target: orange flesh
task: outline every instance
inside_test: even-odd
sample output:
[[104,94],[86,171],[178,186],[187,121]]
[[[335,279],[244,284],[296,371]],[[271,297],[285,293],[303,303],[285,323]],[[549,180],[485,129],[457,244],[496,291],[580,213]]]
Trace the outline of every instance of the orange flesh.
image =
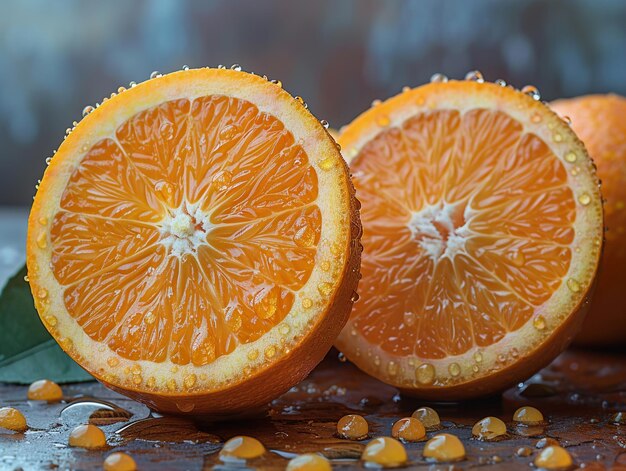
[[502,112],[475,108],[464,113],[454,110],[440,110],[422,113],[409,118],[401,126],[385,129],[367,143],[351,162],[358,196],[362,202],[363,242],[364,248],[360,292],[362,301],[355,305],[352,325],[371,343],[394,355],[416,355],[425,359],[438,359],[465,353],[471,348],[488,346],[523,326],[560,285],[569,268],[576,213],[574,196],[567,183],[566,169],[539,136],[525,132],[521,124]]
[[93,340],[105,343],[122,358],[160,362],[168,359],[178,365],[205,365],[232,351],[239,344],[251,342],[265,334],[286,316],[294,302],[294,292],[304,285],[311,274],[321,230],[321,212],[316,204],[318,180],[305,152],[279,120],[246,101],[212,94],[192,100],[173,100],[139,113],[117,128],[116,134],[92,145],[70,178],[51,228],[52,271],[63,288],[66,309]]

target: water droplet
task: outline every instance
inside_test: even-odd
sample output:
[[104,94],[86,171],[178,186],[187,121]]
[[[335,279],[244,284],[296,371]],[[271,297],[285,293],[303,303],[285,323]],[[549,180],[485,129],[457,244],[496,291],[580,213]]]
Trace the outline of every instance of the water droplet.
[[411,87],[409,86],[406,86],[402,87],[402,92],[405,93],[410,91],[411,89]]
[[137,84],[135,81],[131,81],[130,83],[129,81],[129,86],[130,88],[134,88]]
[[529,96],[535,100],[537,101],[541,99],[541,96],[539,91],[536,86],[530,85],[525,85],[521,90],[521,92]]
[[578,198],[579,203],[585,206],[589,205],[591,201],[591,196],[587,193],[582,193]]
[[187,71],[191,68],[187,65],[183,65],[182,68],[183,71]]
[[555,133],[554,132],[553,137],[554,142],[562,142],[563,138],[561,134],[559,133]]
[[23,414],[17,409],[10,407],[2,407],[0,410],[0,428],[1,428],[18,432],[22,432],[28,429],[26,420]]
[[162,75],[161,73],[157,71],[153,71],[150,75],[150,79],[155,79],[153,78],[161,77]]
[[230,69],[236,71],[242,71],[242,67],[238,64],[237,65],[236,63],[231,65]]
[[383,102],[379,99],[374,99],[371,103],[371,107],[375,107],[381,104]]
[[392,425],[392,436],[395,438],[405,442],[416,442],[422,440],[426,434],[425,426],[417,419],[413,417],[407,417],[399,420]]
[[570,172],[572,174],[570,175],[577,176],[580,172],[580,167],[576,166],[572,168]]
[[441,462],[452,462],[461,460],[465,458],[465,450],[463,444],[456,436],[449,434],[438,434],[429,440],[424,447],[423,452],[423,457],[430,461]]
[[435,369],[433,365],[428,363],[424,363],[418,367],[415,371],[415,376],[417,380],[420,384],[428,385],[433,383],[435,379]]
[[95,108],[93,106],[89,105],[87,106],[85,106],[82,111],[82,116],[84,117],[93,112]]
[[262,319],[268,319],[274,316],[278,309],[278,305],[280,294],[280,289],[276,286],[269,289],[263,289],[257,293],[253,301],[255,313]]
[[491,441],[504,437],[507,432],[505,423],[501,419],[494,417],[485,417],[474,425],[472,429],[472,435],[480,440]]
[[506,81],[502,79],[496,79],[494,83],[499,86],[504,87],[508,86],[507,85]]
[[545,329],[546,327],[546,322],[545,318],[541,315],[537,315],[533,320],[533,325],[537,330],[541,331]]
[[29,387],[27,393],[27,398],[31,400],[53,402],[60,402],[63,398],[63,393],[58,384],[50,380],[43,379],[33,382]]
[[461,373],[461,368],[459,364],[457,363],[451,363],[448,368],[448,370],[451,376],[456,377]]
[[121,452],[114,452],[107,456],[103,463],[103,471],[133,471],[137,469],[137,466],[133,458],[129,455],[125,453]]
[[581,291],[581,287],[579,282],[573,278],[569,278],[567,281],[567,285],[570,290],[575,293],[577,293]]
[[369,442],[363,451],[361,459],[366,462],[366,467],[372,463],[380,467],[397,467],[403,465],[408,459],[406,451],[403,445],[396,439],[389,437],[378,437]]
[[330,462],[327,458],[316,453],[305,453],[291,459],[287,464],[286,471],[332,471],[332,466]]
[[535,458],[534,463],[537,468],[549,470],[557,470],[568,469],[573,466],[573,461],[571,456],[567,450],[559,446],[549,446],[542,450],[540,454]]
[[259,353],[258,350],[254,349],[248,352],[247,356],[249,360],[253,361],[258,358]]
[[532,448],[531,448],[527,446],[523,446],[519,448],[518,448],[516,452],[516,455],[522,457],[526,457],[530,456],[533,452]]
[[610,420],[611,423],[617,425],[626,425],[626,412],[618,412],[614,414],[613,414]]
[[443,83],[448,82],[448,77],[445,75],[440,73],[436,73],[431,76],[430,81],[432,83]]
[[543,422],[544,418],[542,413],[537,409],[533,407],[529,406],[523,406],[516,410],[513,416],[513,421],[523,424],[530,425],[538,424]]
[[321,119],[323,120],[320,120],[320,124],[326,129],[330,128],[329,127],[329,123],[325,120]]
[[221,461],[227,461],[232,458],[239,459],[251,459],[260,457],[266,452],[265,448],[261,442],[254,438],[246,436],[236,436],[227,441],[222,448],[219,454]]
[[272,345],[271,345],[266,348],[264,353],[266,358],[269,359],[275,356],[276,352],[276,347]]
[[366,419],[359,415],[353,414],[343,416],[337,423],[336,428],[339,437],[352,440],[361,440],[367,437],[369,431],[369,427]]
[[353,291],[350,299],[353,303],[358,301],[360,298],[359,294],[355,291]]
[[106,447],[106,438],[103,431],[97,426],[90,424],[80,425],[73,429],[69,436],[68,444],[72,447],[76,447],[88,449],[100,449]]
[[338,356],[338,360],[343,363],[347,361],[347,359],[345,355],[341,352],[339,352]]
[[575,152],[571,151],[570,151],[565,154],[565,160],[570,163],[574,163],[577,159],[577,156]]
[[468,72],[465,76],[465,80],[479,82],[477,83],[482,83],[484,82],[484,78],[481,72],[477,70],[475,70]]
[[473,358],[476,363],[480,363],[483,361],[483,357],[481,352],[475,352],[473,356]]
[[51,161],[52,161],[52,157],[47,157],[45,160],[46,165],[50,165]]
[[500,363],[504,363],[506,360],[506,356],[503,354],[498,354],[497,357],[497,361]]
[[271,80],[270,83],[274,84],[280,88],[282,88],[282,82],[279,80]]
[[473,365],[472,367],[472,371],[475,373],[477,373],[479,370],[479,366],[477,365]]
[[323,296],[328,296],[332,293],[333,287],[332,283],[326,282],[320,282],[322,283],[318,284],[318,289],[319,293]]

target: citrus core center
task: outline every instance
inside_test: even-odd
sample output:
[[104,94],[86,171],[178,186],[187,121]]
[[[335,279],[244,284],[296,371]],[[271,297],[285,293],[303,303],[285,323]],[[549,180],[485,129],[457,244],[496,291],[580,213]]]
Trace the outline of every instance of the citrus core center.
[[171,255],[181,257],[186,254],[196,254],[199,246],[203,244],[207,244],[206,236],[212,226],[209,216],[201,211],[198,206],[185,202],[179,207],[171,210],[160,223],[161,243],[169,249]]
[[436,261],[446,257],[453,259],[457,253],[465,252],[465,242],[469,233],[466,218],[468,208],[465,203],[456,203],[438,202],[413,213],[408,225],[413,237],[432,260]]

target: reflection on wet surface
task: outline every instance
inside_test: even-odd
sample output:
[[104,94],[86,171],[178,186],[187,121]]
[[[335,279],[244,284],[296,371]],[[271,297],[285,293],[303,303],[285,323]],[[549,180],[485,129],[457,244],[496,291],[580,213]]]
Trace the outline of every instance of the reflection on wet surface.
[[[266,417],[219,423],[213,423],[152,415],[146,407],[108,390],[96,383],[65,386],[66,401],[55,405],[26,401],[26,387],[0,386],[2,405],[17,407],[26,415],[30,428],[26,433],[0,433],[0,469],[52,467],[99,468],[105,456],[113,450],[127,452],[135,458],[140,469],[171,469],[178,466],[184,469],[283,469],[289,459],[301,453],[318,452],[331,460],[334,468],[364,469],[359,457],[369,439],[380,436],[391,436],[392,424],[402,417],[409,417],[418,408],[427,405],[438,411],[442,425],[436,430],[427,430],[427,440],[439,433],[450,433],[460,438],[465,448],[467,458],[454,464],[456,470],[486,465],[489,469],[529,469],[529,465],[546,446],[557,444],[569,450],[577,467],[584,464],[589,469],[609,469],[613,466],[626,466],[626,427],[619,418],[626,414],[626,387],[626,355],[571,351],[562,355],[549,367],[501,396],[478,401],[453,404],[426,403],[399,396],[397,390],[364,375],[348,363],[339,362],[332,355],[307,379],[273,402],[268,409]],[[106,432],[109,448],[107,452],[78,450],[67,447],[67,437],[76,424],[89,422],[98,425]],[[221,461],[218,453],[224,441],[240,434],[258,439],[268,451],[260,457],[247,461]],[[368,420],[370,438],[359,441],[341,439],[336,436],[336,421],[348,414],[358,414]],[[482,441],[472,437],[472,427],[480,420],[489,416],[503,419],[507,429],[506,439],[495,441]],[[405,443],[410,468],[439,469],[421,457],[425,442]],[[543,413],[544,423],[528,425],[513,423],[514,411],[523,406],[533,406]]]

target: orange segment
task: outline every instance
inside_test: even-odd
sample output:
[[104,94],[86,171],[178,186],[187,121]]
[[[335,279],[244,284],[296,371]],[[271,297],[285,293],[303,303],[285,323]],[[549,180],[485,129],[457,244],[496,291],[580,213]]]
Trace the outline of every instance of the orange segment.
[[[362,208],[364,257],[362,266],[361,297],[337,343],[346,356],[372,375],[423,397],[456,399],[496,391],[537,369],[563,346],[563,341],[553,339],[575,329],[581,320],[580,307],[596,272],[602,233],[602,210],[596,175],[582,145],[567,125],[542,104],[515,90],[487,83],[465,81],[431,84],[403,93],[365,112],[346,128],[339,140],[349,158]],[[569,172],[565,153],[576,152],[581,168],[575,176]]]
[[[319,122],[300,104],[278,86],[253,75],[237,71],[199,69],[150,80],[107,101],[77,126],[64,142],[45,175],[31,213],[28,249],[29,276],[38,308],[53,335],[82,366],[113,387],[169,410],[174,409],[162,396],[188,399],[195,412],[241,410],[266,402],[304,376],[319,361],[346,320],[358,272],[358,215],[346,167],[335,145]],[[281,378],[234,405],[237,396],[245,393],[244,383],[259,381],[271,372]]]

